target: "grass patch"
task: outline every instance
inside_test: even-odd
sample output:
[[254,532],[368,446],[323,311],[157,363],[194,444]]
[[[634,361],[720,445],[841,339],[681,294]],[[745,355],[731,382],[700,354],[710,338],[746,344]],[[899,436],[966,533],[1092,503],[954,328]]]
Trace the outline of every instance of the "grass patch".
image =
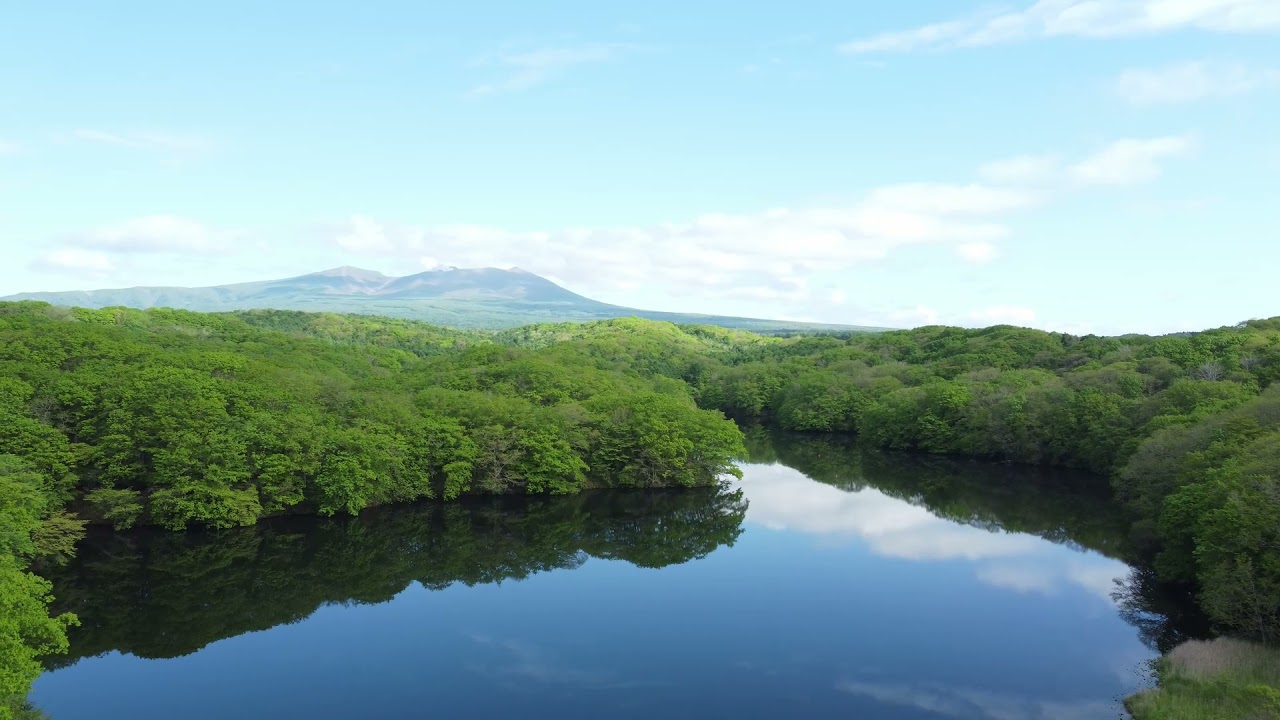
[[1229,638],[1219,638],[1211,641],[1190,641],[1177,647],[1157,663],[1159,687],[1130,697],[1124,703],[1136,720],[1280,720],[1280,650]]

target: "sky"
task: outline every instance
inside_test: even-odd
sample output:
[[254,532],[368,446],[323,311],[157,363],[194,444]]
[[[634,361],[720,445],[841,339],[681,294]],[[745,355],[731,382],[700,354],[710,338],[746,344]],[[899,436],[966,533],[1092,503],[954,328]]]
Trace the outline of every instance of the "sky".
[[1216,327],[1280,312],[1280,0],[940,0],[900,3],[795,0],[789,3],[689,2],[250,2],[121,2],[14,3],[0,22],[0,293],[147,285],[208,285],[286,277],[347,264],[401,276],[443,266],[523,267],[597,300],[650,309],[885,326],[1014,324],[1075,333],[1165,332]]

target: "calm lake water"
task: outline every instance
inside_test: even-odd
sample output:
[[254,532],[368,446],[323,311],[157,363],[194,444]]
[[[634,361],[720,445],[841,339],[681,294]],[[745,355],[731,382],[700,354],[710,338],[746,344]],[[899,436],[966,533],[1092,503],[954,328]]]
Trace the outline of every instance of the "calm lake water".
[[353,520],[292,518],[225,533],[95,535],[86,541],[75,564],[51,574],[60,606],[80,614],[71,654],[37,682],[33,699],[55,719],[230,718],[824,718],[1078,720],[1121,717],[1119,699],[1145,683],[1145,663],[1154,655],[1110,598],[1114,579],[1126,576],[1122,521],[1092,495],[1068,489],[1082,480],[1033,470],[864,452],[847,443],[755,435],[743,482],[717,492],[593,493],[570,498],[488,501],[375,510]]

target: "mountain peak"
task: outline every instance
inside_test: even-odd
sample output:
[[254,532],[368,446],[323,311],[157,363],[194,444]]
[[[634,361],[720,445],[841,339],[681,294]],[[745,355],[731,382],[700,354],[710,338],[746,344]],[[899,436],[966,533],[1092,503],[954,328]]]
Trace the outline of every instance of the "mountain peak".
[[[408,318],[462,327],[510,327],[526,323],[576,321],[633,316],[676,322],[720,325],[733,328],[758,329],[801,328],[804,324],[751,319],[645,311],[603,303],[575,293],[538,274],[514,266],[467,268],[438,266],[399,278],[352,266],[343,266],[299,276],[208,287],[138,287],[121,289],[23,294],[6,297],[0,301],[37,300],[55,304],[93,308],[120,306],[143,308],[166,307],[209,312],[264,308],[318,312],[352,312]],[[829,329],[853,330],[851,326],[825,326]]]
[[341,277],[367,281],[372,280],[385,280],[390,278],[381,272],[350,266],[342,266],[310,274],[314,276],[329,277]]

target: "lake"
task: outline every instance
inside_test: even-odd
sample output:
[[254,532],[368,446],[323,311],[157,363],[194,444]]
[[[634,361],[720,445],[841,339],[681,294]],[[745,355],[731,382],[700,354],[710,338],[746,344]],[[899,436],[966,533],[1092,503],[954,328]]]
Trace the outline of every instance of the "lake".
[[73,564],[50,572],[60,608],[78,612],[84,625],[72,632],[72,652],[37,681],[32,699],[55,719],[454,717],[501,718],[828,718],[1066,720],[1121,717],[1119,699],[1144,685],[1153,650],[1112,598],[1116,579],[1126,577],[1124,522],[1099,495],[1079,488],[1101,483],[1097,478],[1022,468],[873,452],[842,440],[782,437],[754,431],[743,481],[719,490],[591,493],[565,498],[505,498],[371,510],[354,519],[283,518],[227,533],[92,533]]

